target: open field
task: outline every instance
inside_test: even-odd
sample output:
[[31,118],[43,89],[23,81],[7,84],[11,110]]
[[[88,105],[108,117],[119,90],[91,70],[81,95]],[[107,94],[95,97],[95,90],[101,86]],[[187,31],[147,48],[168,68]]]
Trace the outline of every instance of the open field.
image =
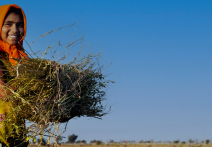
[[[142,144],[103,144],[99,145],[85,144],[87,145],[81,144],[63,144],[59,147],[83,147],[81,146],[86,147],[212,147],[212,144],[205,144],[207,145],[201,144],[170,144],[172,143],[168,144],[144,144],[140,143]],[[29,147],[36,147],[39,145],[29,145]],[[51,147],[53,147],[53,145],[48,146]],[[40,146],[43,147],[48,147],[46,146]]]

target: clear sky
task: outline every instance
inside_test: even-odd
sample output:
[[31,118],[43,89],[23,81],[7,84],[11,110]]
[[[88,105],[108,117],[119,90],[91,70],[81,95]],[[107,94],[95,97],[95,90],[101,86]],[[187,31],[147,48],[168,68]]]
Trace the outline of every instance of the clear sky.
[[[111,66],[104,71],[108,74],[108,79],[114,80],[116,84],[110,85],[107,90],[107,103],[112,106],[112,112],[101,120],[86,118],[72,119],[68,124],[68,128],[63,136],[74,134],[78,135],[78,140],[85,140],[89,141],[95,139],[106,141],[112,139],[116,141],[125,140],[133,140],[137,141],[154,139],[156,141],[176,140],[187,141],[191,138],[201,140],[208,139],[212,139],[212,119],[211,115],[212,109],[212,26],[212,0],[206,0],[202,1],[198,0],[38,0],[34,1],[28,0],[7,0],[0,3],[0,5],[12,3],[16,4],[22,7],[26,14],[28,23],[26,40],[30,43],[39,36],[54,29],[72,24],[76,22],[78,26],[75,37],[77,39],[83,34],[85,42],[90,43],[93,52],[99,52],[103,49],[101,63],[106,65],[112,62]],[[52,44],[63,31],[63,30],[37,41],[31,48],[35,51],[40,50],[44,51],[47,46]],[[63,42],[71,40],[75,27],[73,26],[66,31],[60,39]],[[67,141],[66,137],[63,141]]]

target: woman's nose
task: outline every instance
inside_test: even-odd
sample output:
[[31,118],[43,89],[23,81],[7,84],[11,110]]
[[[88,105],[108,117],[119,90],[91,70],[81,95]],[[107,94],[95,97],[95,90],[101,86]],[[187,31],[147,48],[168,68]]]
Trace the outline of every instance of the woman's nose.
[[17,25],[15,24],[13,24],[11,30],[13,33],[17,33],[19,30]]

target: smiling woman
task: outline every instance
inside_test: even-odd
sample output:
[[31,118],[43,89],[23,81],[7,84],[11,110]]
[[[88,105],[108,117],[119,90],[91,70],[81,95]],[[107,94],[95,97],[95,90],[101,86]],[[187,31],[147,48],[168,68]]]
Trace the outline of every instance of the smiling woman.
[[[0,32],[1,36],[0,43],[0,59],[3,59],[7,61],[10,61],[11,64],[16,65],[16,61],[11,58],[17,58],[21,59],[23,58],[27,58],[27,54],[23,52],[25,51],[24,50],[22,46],[24,37],[25,37],[26,31],[26,19],[25,15],[23,11],[19,6],[13,4],[11,5],[4,5],[0,7],[0,27],[1,25]],[[2,61],[0,61],[0,117],[0,142],[3,146],[7,146],[11,147],[20,145],[21,146],[27,146],[28,144],[25,140],[26,136],[25,131],[25,122],[19,118],[19,116],[12,113],[11,112],[11,102],[6,100],[5,99],[8,94],[10,94],[10,90],[5,91],[2,87],[6,85],[7,84],[8,74],[2,69],[4,69],[4,65]],[[11,86],[9,89],[13,89]]]
[[12,7],[8,12],[5,18],[4,23],[2,27],[1,35],[1,39],[6,42],[12,45],[16,45],[21,39],[24,34],[24,24],[23,17],[22,13],[20,9],[15,9],[17,8]]

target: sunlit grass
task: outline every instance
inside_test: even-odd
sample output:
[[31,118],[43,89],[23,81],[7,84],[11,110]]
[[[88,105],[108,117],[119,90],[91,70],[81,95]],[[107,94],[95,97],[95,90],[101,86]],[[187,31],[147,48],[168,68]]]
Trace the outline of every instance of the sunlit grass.
[[[108,83],[115,83],[109,80],[105,80],[106,75],[102,73],[103,67],[99,62],[100,54],[95,54],[91,53],[87,54],[83,53],[84,46],[82,43],[84,37],[82,37],[63,45],[59,40],[55,48],[53,45],[48,47],[41,55],[34,53],[32,48],[33,54],[28,53],[29,58],[16,59],[17,66],[12,64],[8,61],[8,56],[6,55],[1,60],[4,64],[4,70],[7,84],[0,88],[2,88],[10,92],[5,99],[5,101],[10,101],[11,107],[11,114],[3,121],[6,123],[10,123],[13,119],[14,116],[18,116],[20,124],[17,123],[13,125],[16,134],[27,134],[24,140],[34,139],[32,138],[47,136],[53,138],[55,142],[60,135],[65,132],[68,121],[74,117],[91,117],[101,119],[104,115],[108,114],[109,110],[106,110],[106,106],[101,103],[105,100],[105,88],[107,88]],[[66,60],[69,56],[69,52],[73,45],[78,43],[82,44],[78,46],[78,54],[71,60]],[[42,38],[45,36],[58,30],[72,26],[72,25],[60,28],[46,33],[37,39]],[[61,57],[57,51],[60,49],[68,53]],[[51,53],[52,59],[48,60],[43,57],[48,53]],[[63,130],[59,127],[61,123],[66,123],[66,124]],[[14,132],[6,134],[9,136]],[[23,125],[28,124],[26,128]],[[27,43],[30,48],[32,47]]]

